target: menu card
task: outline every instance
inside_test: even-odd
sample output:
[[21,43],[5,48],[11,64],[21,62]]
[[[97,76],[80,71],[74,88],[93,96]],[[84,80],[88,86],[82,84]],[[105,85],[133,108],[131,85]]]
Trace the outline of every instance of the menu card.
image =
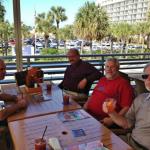
[[102,142],[98,140],[90,142],[77,145],[69,146],[63,149],[66,150],[110,150],[108,148],[104,147]]
[[63,122],[65,122],[77,120],[84,119],[89,117],[88,114],[81,110],[73,110],[75,111],[63,112],[58,113],[58,118]]

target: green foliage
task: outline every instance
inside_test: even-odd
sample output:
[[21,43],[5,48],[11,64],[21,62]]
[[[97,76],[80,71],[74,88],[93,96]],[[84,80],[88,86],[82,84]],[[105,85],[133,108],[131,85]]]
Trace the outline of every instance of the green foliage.
[[42,49],[40,54],[43,55],[53,55],[58,54],[58,49],[50,48],[44,48]]
[[21,25],[22,38],[29,38],[31,36],[30,33],[30,32],[32,28],[31,27],[26,25],[23,23]]
[[124,22],[120,22],[118,23],[112,24],[110,30],[110,32],[113,36],[119,38],[117,39],[122,41],[124,41],[122,42],[128,41],[129,37],[132,33],[133,32],[132,27],[132,25],[128,23]]
[[3,7],[1,0],[0,2],[0,22],[4,22],[4,16],[6,11],[4,5]]
[[46,15],[46,13],[37,14],[39,15],[37,16],[35,21],[36,23],[36,32],[43,33],[44,33],[45,43],[45,47],[49,46],[48,45],[48,41],[49,33],[55,33],[56,31],[56,29],[53,25],[54,21],[51,13],[49,11]]
[[73,33],[73,26],[71,25],[66,25],[66,26],[60,29],[59,32],[59,39],[66,40],[70,40],[71,38],[71,40],[75,39],[75,37]]
[[90,41],[95,40],[100,40],[106,35],[109,24],[108,23],[108,18],[105,11],[104,11],[102,7],[95,5],[94,1],[93,3],[86,2],[84,6],[80,8],[76,16],[74,26],[74,31],[75,35],[79,38],[85,39]]
[[51,11],[50,11],[52,15],[52,16],[55,21],[57,25],[58,30],[59,28],[59,23],[64,21],[67,20],[67,16],[65,14],[65,9],[63,7],[59,6],[55,7],[56,6],[52,6],[51,9]]

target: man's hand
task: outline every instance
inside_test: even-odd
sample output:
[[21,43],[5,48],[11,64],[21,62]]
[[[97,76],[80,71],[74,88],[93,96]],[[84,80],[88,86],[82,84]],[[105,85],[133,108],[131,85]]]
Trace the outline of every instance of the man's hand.
[[112,119],[109,117],[105,117],[102,121],[101,119],[101,123],[102,123],[108,127],[112,125],[113,123]]
[[24,97],[22,98],[18,98],[18,102],[17,103],[20,109],[21,108],[26,108],[28,104],[26,98]]
[[116,100],[112,98],[109,98],[105,100],[102,106],[104,112],[106,113],[110,113],[115,111],[116,104]]
[[85,78],[81,80],[78,85],[78,89],[84,89],[87,84],[87,79]]
[[83,109],[87,110],[88,108],[88,104],[90,100],[90,96],[84,105],[83,108]]

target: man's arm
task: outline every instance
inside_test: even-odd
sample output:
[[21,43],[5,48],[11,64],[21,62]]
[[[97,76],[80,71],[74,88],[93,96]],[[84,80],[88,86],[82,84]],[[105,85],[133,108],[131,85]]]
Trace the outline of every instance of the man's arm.
[[118,125],[125,129],[130,128],[131,128],[131,125],[124,116],[119,115],[117,112],[111,112],[113,113],[109,113],[109,115],[113,121],[114,122]]
[[[106,117],[102,120],[101,121],[102,123],[107,126],[110,126],[114,123],[111,117]],[[118,115],[123,116],[125,115],[129,108],[130,107],[126,107],[122,108],[118,114]]]
[[0,95],[0,99],[6,101],[6,102],[9,101],[17,101],[17,96],[16,95],[12,95],[3,93],[1,94]]
[[101,72],[98,70],[92,65],[88,63],[84,66],[85,68],[83,69],[86,69],[86,76],[80,81],[78,85],[78,89],[84,89],[89,81],[91,84],[93,81],[101,79],[99,78],[103,76]]
[[8,106],[5,108],[1,110],[0,111],[0,120],[4,120],[5,119],[12,114],[21,109],[26,107],[27,105],[27,103],[25,99],[21,99],[23,100],[17,100],[19,101],[15,104],[11,104],[13,105]]
[[87,79],[85,78],[81,80],[78,85],[78,89],[84,89],[86,87],[87,83]]
[[111,120],[118,125],[125,129],[130,128],[132,127],[130,126],[132,126],[124,116],[120,115],[120,114],[125,112],[127,110],[125,109],[123,110],[118,113],[114,110],[110,112],[109,112],[108,108],[109,109],[107,105],[104,103],[103,106],[103,111],[108,114]]

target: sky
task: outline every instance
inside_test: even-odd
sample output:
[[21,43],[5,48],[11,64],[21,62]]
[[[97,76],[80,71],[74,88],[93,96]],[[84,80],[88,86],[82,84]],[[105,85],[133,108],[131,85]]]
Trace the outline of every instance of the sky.
[[[95,2],[95,0],[20,0],[21,10],[21,19],[23,23],[30,26],[34,26],[34,20],[35,12],[36,10],[36,14],[44,12],[46,13],[50,10],[52,6],[60,6],[66,9],[66,16],[69,18],[64,22],[60,23],[60,27],[63,27],[64,25],[71,24],[73,23],[75,16],[81,6],[82,7],[85,3],[85,2],[89,1],[90,2]],[[8,20],[9,20],[10,23],[13,23],[13,9],[12,1],[14,0],[5,0],[4,3],[4,4],[6,11],[5,19]]]

